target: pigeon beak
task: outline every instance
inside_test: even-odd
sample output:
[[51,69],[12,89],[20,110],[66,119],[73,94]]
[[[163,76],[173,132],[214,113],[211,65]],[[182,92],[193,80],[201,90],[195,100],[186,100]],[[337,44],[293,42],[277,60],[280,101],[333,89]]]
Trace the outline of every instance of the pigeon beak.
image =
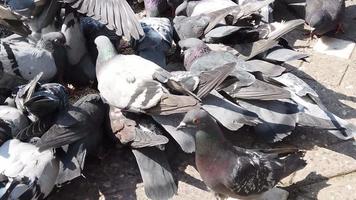
[[185,122],[181,122],[176,128],[177,130],[182,129],[187,127],[187,124]]

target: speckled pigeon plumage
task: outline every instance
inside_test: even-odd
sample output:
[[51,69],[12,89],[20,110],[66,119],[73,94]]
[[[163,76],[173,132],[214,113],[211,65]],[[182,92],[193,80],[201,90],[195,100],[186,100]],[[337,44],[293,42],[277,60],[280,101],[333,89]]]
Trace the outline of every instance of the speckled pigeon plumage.
[[274,151],[263,153],[263,151],[250,150],[234,146],[225,138],[222,132],[214,120],[210,117],[208,113],[202,110],[193,110],[188,112],[180,124],[178,128],[189,127],[194,128],[195,132],[196,144],[195,162],[198,170],[205,184],[217,194],[222,197],[231,197],[241,199],[247,199],[256,198],[275,186],[281,179],[301,168],[305,166],[305,161],[300,158],[301,153],[296,150],[279,151],[278,149]]

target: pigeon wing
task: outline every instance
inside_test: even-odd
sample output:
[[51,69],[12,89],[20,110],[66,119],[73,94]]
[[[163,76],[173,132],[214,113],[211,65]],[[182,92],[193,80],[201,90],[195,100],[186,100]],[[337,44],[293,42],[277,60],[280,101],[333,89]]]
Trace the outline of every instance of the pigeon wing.
[[124,0],[105,0],[107,1],[99,0],[64,0],[65,3],[69,3],[71,7],[75,9],[79,12],[86,15],[90,16],[104,24],[111,30],[115,30],[117,35],[121,36],[122,35],[129,40],[132,37],[137,40],[144,34],[143,30],[140,24],[136,18],[135,14],[128,3]]

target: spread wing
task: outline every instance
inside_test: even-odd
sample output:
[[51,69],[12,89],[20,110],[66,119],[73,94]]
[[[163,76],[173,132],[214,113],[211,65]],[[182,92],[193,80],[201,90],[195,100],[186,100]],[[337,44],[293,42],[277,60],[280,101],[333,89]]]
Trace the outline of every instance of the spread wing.
[[122,34],[126,39],[130,39],[132,37],[137,40],[144,34],[143,30],[134,13],[129,4],[124,0],[64,0],[64,2],[70,4],[71,7],[75,9],[79,12],[95,19],[106,25],[110,30],[115,30],[117,35],[121,36]]

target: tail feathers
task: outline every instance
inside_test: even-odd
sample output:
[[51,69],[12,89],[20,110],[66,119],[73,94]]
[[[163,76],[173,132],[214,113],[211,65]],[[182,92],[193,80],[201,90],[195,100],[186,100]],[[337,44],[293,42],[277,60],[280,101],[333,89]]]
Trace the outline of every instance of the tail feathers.
[[[278,161],[277,161],[272,164],[272,168],[274,167],[278,169],[277,173],[274,174],[278,177],[275,178],[278,180],[280,180],[301,169],[305,167],[307,163],[306,162],[304,159],[302,159],[304,152],[299,151],[299,152],[294,153],[287,156],[283,158],[278,159]],[[282,168],[281,166],[280,164],[282,164]]]
[[327,110],[322,106],[308,102],[296,95],[292,94],[292,98],[298,105],[299,110],[297,123],[302,126],[306,126],[329,130],[329,134],[330,133],[343,140],[347,140],[352,138],[356,136],[356,126],[351,123],[344,120]]
[[132,150],[136,158],[144,184],[145,192],[147,196],[151,199],[158,200],[163,200],[170,199],[173,195],[177,193],[177,185],[176,185],[168,162],[166,158],[164,153],[157,148],[153,147],[147,147],[149,148],[144,148]]
[[215,68],[216,69],[210,71],[202,72],[199,77],[200,80],[198,88],[197,96],[202,99],[204,97],[209,94],[212,90],[219,86],[230,74],[235,68],[236,63],[229,63],[227,64],[226,64],[221,67]]
[[327,131],[340,139],[345,140],[347,140],[356,137],[356,126],[346,121],[327,111],[325,111],[328,116],[330,116],[330,119],[326,119],[320,118],[310,115],[306,113],[299,113],[298,116],[298,125],[300,126],[313,127],[315,128],[329,130]]

